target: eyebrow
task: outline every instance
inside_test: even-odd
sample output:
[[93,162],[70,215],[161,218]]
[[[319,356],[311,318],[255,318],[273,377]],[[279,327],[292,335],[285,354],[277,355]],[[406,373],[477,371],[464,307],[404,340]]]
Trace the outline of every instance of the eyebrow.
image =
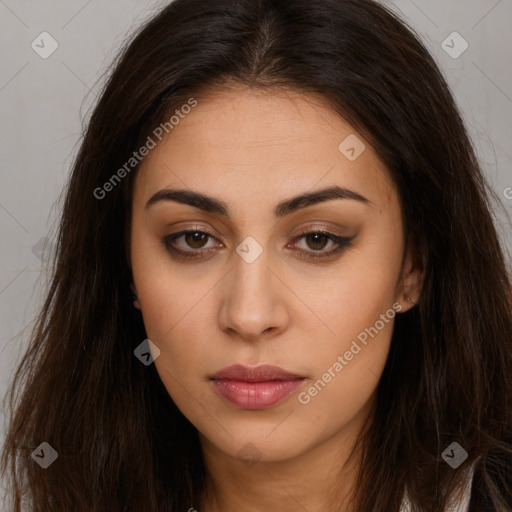
[[[368,199],[356,192],[349,189],[335,186],[298,195],[277,204],[274,209],[274,215],[277,217],[283,217],[301,209],[330,200],[339,199],[355,200],[368,205],[373,204]],[[195,207],[207,212],[221,215],[225,217],[230,218],[229,208],[225,202],[198,192],[189,190],[163,189],[154,194],[146,203],[145,209],[161,201],[172,201],[177,202]]]

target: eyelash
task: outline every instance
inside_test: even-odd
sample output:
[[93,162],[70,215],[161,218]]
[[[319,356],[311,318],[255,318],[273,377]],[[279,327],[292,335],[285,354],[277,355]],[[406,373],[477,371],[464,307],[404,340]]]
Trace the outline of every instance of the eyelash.
[[[337,244],[337,247],[326,252],[319,252],[323,249],[308,251],[300,250],[302,257],[309,259],[314,259],[327,258],[352,245],[352,241],[354,237],[349,238],[338,236],[325,230],[303,230],[300,235],[293,240],[297,241],[308,235],[317,234],[323,235]],[[200,229],[188,229],[163,237],[162,242],[168,251],[172,253],[176,258],[189,259],[203,258],[202,253],[208,252],[212,249],[200,250],[184,251],[173,246],[172,242],[184,235],[200,233],[212,238],[216,238],[213,235]],[[305,254],[312,252],[313,254]],[[319,254],[314,254],[316,252]]]

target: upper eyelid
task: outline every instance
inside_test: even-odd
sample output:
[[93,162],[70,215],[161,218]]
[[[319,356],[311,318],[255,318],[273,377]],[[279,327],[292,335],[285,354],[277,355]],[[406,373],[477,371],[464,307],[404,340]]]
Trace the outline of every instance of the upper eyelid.
[[[292,248],[297,254],[297,256],[304,260],[322,262],[328,262],[333,257],[339,254],[345,249],[350,248],[356,235],[349,237],[335,235],[329,231],[314,229],[303,229],[299,235],[294,237],[292,241],[294,245]],[[208,254],[215,250],[215,247],[182,249],[174,246],[168,238],[176,239],[180,238],[189,232],[201,232],[212,238],[216,239],[216,237],[205,231],[198,229],[185,229],[167,236],[162,240],[168,252],[172,254],[176,258],[194,260],[206,258]],[[324,248],[317,251],[313,250],[301,249],[295,250],[295,245],[297,240],[304,239],[306,235],[312,233],[319,232],[326,235],[327,239],[334,243],[335,247],[328,250]],[[225,245],[220,242],[222,247]]]
[[[303,238],[312,233],[317,233],[325,235],[328,239],[336,244],[340,243],[335,239],[342,239],[351,242],[353,238],[335,234],[325,228],[317,228],[312,227],[308,228],[303,228],[298,234],[293,237],[292,241],[294,242]],[[198,229],[192,228],[186,228],[166,236],[164,239],[170,239],[175,240],[190,233],[196,233],[198,232],[206,235],[210,238],[212,238],[218,241],[217,236],[202,228]],[[212,248],[203,249],[201,248],[196,249],[190,248],[189,250],[183,252],[194,252],[198,253],[202,250],[206,251]]]
[[[300,232],[293,237],[296,238],[301,237],[307,234],[313,233],[317,233],[329,235],[342,238],[350,238],[348,237],[334,233],[328,228],[316,227],[309,227],[305,228],[302,228]],[[197,228],[191,227],[182,229],[168,235],[166,237],[176,237],[181,236],[188,233],[193,233],[197,232],[205,234],[213,238],[218,238],[217,234],[211,233],[207,228]]]

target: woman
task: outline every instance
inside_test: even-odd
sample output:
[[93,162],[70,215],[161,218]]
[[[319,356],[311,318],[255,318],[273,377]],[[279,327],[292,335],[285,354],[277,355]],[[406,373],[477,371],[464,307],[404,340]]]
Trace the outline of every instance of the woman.
[[147,23],[121,53],[91,118],[67,188],[52,283],[30,345],[13,382],[10,402],[14,410],[3,452],[3,472],[11,475],[13,510],[19,511],[24,500],[33,511],[187,511],[214,512],[278,510],[380,511],[512,510],[511,283],[492,217],[491,196],[449,89],[428,52],[410,29],[379,4],[369,0],[208,0],[175,0]]

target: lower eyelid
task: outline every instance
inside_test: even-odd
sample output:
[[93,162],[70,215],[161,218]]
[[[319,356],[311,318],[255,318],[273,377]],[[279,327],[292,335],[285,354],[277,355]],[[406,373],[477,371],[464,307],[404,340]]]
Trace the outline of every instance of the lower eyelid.
[[[303,254],[303,258],[311,258],[316,259],[329,257],[350,246],[352,241],[355,237],[348,238],[339,236],[332,233],[321,231],[312,231],[303,232],[292,240],[294,244],[312,234],[322,234],[335,244],[335,247],[329,250],[322,249],[318,250],[298,249],[298,252]],[[216,240],[216,237],[210,233],[199,229],[197,230],[186,230],[163,237],[162,241],[167,250],[179,257],[200,258],[202,254],[211,252],[216,247],[211,247],[185,250],[177,247],[171,243],[180,238],[190,233],[201,233],[206,235],[210,239]],[[222,241],[218,243],[223,247]]]
[[325,258],[326,259],[332,256],[334,256],[341,251],[351,246],[352,246],[352,241],[354,237],[350,238],[340,237],[333,235],[331,237],[327,237],[334,242],[334,247],[329,250],[322,249],[317,251],[310,249],[311,250],[304,249],[300,249],[297,251],[303,255],[301,257],[308,259],[308,258],[317,259]]
[[174,252],[193,256],[194,253],[198,254],[209,251],[215,247],[210,247],[194,249],[195,248],[183,249],[177,247],[173,244],[176,240],[181,238],[191,233],[202,233],[208,237],[208,241],[207,244],[210,240],[214,240],[217,238],[215,236],[207,232],[199,230],[189,230],[181,232],[175,233],[171,235],[165,236],[162,241],[167,249]]

